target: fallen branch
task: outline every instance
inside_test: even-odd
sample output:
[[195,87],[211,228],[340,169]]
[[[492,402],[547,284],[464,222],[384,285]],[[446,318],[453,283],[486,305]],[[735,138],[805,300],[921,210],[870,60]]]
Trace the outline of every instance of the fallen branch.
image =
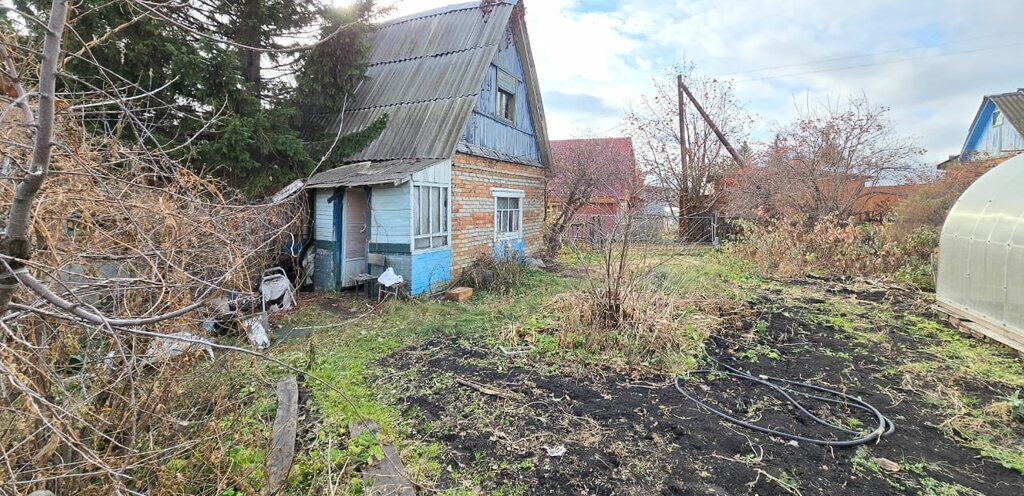
[[455,382],[460,385],[466,386],[486,395],[493,396],[516,401],[521,401],[525,398],[523,396],[513,392],[498,390],[470,380],[462,378],[456,378]]

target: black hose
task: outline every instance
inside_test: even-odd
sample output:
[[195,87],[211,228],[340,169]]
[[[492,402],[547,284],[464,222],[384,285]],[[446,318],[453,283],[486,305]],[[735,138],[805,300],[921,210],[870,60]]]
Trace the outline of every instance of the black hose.
[[[784,438],[820,445],[839,447],[851,447],[879,441],[883,437],[892,434],[895,429],[894,424],[876,408],[864,401],[836,390],[803,382],[761,375],[753,376],[716,360],[708,356],[720,369],[701,369],[688,372],[684,375],[711,374],[721,374],[729,377],[761,384],[777,391],[799,410],[816,422],[829,428],[849,434],[858,434],[858,432],[830,422],[813,414],[796,399],[792,395],[800,396],[828,403],[846,405],[870,413],[878,422],[877,427],[867,435],[847,440],[831,440],[810,438],[761,426],[747,422],[715,408],[689,394],[682,388],[681,381],[682,375],[677,376],[675,380],[676,389],[685,397],[696,403],[701,407],[735,424],[760,432]],[[793,389],[794,387],[815,391],[833,396],[831,398]]]

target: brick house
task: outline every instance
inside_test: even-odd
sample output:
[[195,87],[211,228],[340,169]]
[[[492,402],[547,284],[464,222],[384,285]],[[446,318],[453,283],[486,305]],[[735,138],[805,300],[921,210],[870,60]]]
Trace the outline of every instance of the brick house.
[[644,178],[637,167],[632,140],[627,137],[610,138],[588,138],[557,140],[551,141],[552,157],[552,167],[548,185],[548,218],[557,218],[576,189],[581,187],[573,182],[581,177],[592,178],[595,182],[592,193],[585,203],[579,206],[565,235],[569,239],[607,238],[620,228],[622,216],[629,205],[639,200]]
[[[350,164],[314,175],[307,183],[313,205],[314,281],[318,290],[352,286],[357,273],[380,273],[387,265],[405,278],[413,295],[437,291],[477,257],[508,254],[520,257],[542,249],[546,177],[551,156],[540,94],[521,0],[461,3],[392,20],[377,26],[369,39],[371,49],[366,81],[359,86],[342,115],[321,114],[312,118],[344,134],[361,131],[386,113],[389,121],[382,134],[363,150],[346,159]],[[370,265],[370,260],[380,261],[383,255],[385,265]]]

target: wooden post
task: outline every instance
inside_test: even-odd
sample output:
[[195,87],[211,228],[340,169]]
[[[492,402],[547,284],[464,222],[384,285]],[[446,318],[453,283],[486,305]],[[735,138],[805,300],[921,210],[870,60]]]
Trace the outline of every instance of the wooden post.
[[694,104],[696,108],[706,122],[732,157],[738,166],[743,166],[743,162],[739,155],[724,135],[699,103],[693,96],[683,82],[680,75],[677,80],[681,92],[685,94]]
[[678,108],[680,151],[681,168],[680,171],[680,182],[678,200],[678,231],[677,235],[679,242],[685,242],[686,220],[686,205],[688,194],[688,156],[687,143],[688,139],[686,125],[685,104],[686,98],[684,95],[685,87],[681,73],[677,78]]

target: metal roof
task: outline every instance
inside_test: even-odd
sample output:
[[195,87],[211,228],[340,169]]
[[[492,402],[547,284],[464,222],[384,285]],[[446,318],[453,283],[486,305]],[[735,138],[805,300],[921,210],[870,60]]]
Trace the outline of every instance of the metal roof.
[[321,115],[311,117],[331,129],[341,128],[345,134],[363,130],[383,114],[389,114],[388,124],[382,134],[365,149],[350,157],[350,161],[388,161],[400,159],[446,159],[451,158],[482,88],[485,72],[505,36],[516,0],[495,2],[485,9],[479,1],[449,6],[393,20],[378,26],[368,39],[372,46],[367,69],[368,79],[359,86],[343,115]]
[[997,107],[1003,114],[1005,119],[1021,134],[1024,135],[1024,88],[1013,92],[997,95],[993,95],[989,97]]
[[410,160],[396,160],[372,163],[373,162],[363,162],[344,166],[315,174],[307,182],[306,187],[312,189],[323,188],[364,186],[390,183],[397,184],[404,182],[413,174],[426,169],[439,161],[434,159],[412,159]]

